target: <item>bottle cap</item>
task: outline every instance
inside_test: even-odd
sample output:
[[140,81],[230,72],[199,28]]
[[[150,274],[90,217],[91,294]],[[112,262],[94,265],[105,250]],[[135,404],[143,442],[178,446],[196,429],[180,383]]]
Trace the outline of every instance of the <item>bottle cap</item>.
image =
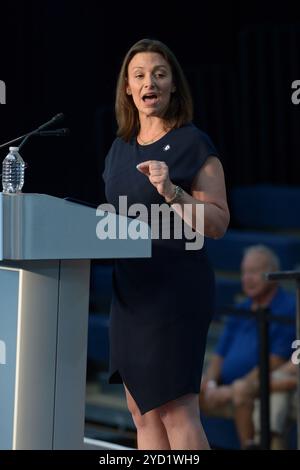
[[9,147],[9,150],[12,151],[18,151],[19,149],[19,147]]

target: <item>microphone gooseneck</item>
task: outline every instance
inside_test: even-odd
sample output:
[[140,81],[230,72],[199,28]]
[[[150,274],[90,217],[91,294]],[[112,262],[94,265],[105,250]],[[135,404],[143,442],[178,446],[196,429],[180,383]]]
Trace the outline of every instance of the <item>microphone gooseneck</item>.
[[[19,150],[22,147],[31,136],[49,127],[59,123],[64,120],[64,114],[62,113],[58,113],[60,114],[55,115],[52,119],[43,124],[36,129],[32,131],[21,136],[4,143],[0,145],[0,149],[20,141],[20,140],[24,139],[19,146]],[[64,135],[66,136],[70,132],[66,132],[63,134],[64,133],[52,134],[53,135],[57,135],[59,136]]]

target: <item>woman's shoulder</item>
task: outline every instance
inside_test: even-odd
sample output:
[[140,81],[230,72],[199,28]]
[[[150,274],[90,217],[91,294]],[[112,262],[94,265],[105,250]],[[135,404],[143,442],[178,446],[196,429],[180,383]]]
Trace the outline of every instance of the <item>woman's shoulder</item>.
[[113,141],[111,145],[111,150],[115,150],[121,147],[125,144],[125,142],[122,138],[117,136]]
[[117,136],[112,143],[112,148],[116,150],[121,150],[123,151],[127,149],[128,150],[130,150],[134,145],[135,141],[135,137],[133,136],[128,140],[126,140],[122,137],[121,136]]
[[125,141],[122,137],[116,136],[111,145],[107,154],[106,159],[113,159],[121,154],[123,155],[127,152],[131,150],[128,148],[130,147],[129,143]]
[[208,134],[197,126],[192,122],[189,122],[178,129],[182,134],[184,136],[188,136],[192,138],[194,142],[205,141],[211,141],[211,140]]
[[205,153],[210,153],[218,156],[217,150],[210,136],[204,131],[198,127],[192,122],[190,122],[177,129],[177,134],[179,139],[185,142],[190,147],[195,147],[200,153],[204,152]]
[[174,133],[174,137],[176,136],[177,138],[182,139],[187,139],[192,143],[197,143],[201,141],[205,141],[210,140],[210,138],[207,133],[198,127],[192,122],[189,122],[185,124],[178,128],[173,129]]

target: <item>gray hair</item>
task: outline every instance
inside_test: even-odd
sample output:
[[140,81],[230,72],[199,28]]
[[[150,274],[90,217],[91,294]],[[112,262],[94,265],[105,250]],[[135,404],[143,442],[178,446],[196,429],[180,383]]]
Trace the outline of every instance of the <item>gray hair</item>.
[[244,257],[249,254],[253,252],[261,253],[262,254],[267,258],[270,271],[279,271],[280,269],[280,262],[279,258],[273,250],[262,244],[258,244],[249,247],[244,250]]

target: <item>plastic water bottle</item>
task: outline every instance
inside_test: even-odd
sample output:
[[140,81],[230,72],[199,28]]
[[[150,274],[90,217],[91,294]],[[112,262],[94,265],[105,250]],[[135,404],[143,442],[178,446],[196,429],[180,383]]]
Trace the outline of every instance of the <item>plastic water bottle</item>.
[[3,161],[2,166],[2,181],[3,193],[9,194],[10,193],[20,193],[24,184],[24,180],[25,164],[21,156],[18,151],[20,149],[17,147],[9,147],[9,153]]

